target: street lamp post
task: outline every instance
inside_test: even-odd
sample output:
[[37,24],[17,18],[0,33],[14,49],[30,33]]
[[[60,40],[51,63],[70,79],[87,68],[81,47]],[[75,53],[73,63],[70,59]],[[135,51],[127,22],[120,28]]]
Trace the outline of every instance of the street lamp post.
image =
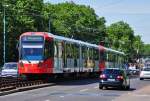
[[5,57],[6,59],[5,52],[6,49],[5,44],[5,40],[6,28],[6,23],[5,19],[6,21],[5,16],[6,16],[5,13],[6,13],[5,10],[5,4],[3,10],[4,10],[3,13],[4,13],[3,16],[3,61],[5,65]]
[[3,8],[3,61],[5,65],[6,57],[6,43],[5,39],[7,38],[5,38],[6,32],[6,11],[5,7],[8,7],[8,5],[4,5]]
[[49,34],[51,31],[51,22],[49,17],[49,25],[48,23],[49,27]]

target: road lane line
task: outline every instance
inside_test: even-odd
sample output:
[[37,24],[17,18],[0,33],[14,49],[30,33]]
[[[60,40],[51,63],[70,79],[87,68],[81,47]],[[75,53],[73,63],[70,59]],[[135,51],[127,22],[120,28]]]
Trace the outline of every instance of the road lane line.
[[51,101],[48,99],[46,100],[44,101]]
[[64,98],[64,96],[59,96],[62,98]]
[[84,89],[80,90],[80,92],[83,92],[88,90],[90,89]]
[[93,88],[97,89],[99,87],[97,86]]

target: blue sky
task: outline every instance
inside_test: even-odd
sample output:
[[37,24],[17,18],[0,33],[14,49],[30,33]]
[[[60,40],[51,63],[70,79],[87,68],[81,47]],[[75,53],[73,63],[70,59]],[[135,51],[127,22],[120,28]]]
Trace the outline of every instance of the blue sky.
[[97,15],[101,17],[104,16],[107,22],[106,24],[107,26],[111,24],[121,20],[126,22],[131,26],[135,33],[135,35],[139,35],[141,36],[144,43],[149,44],[150,44],[150,0],[45,0],[45,2],[49,2],[53,4],[59,3],[67,1],[72,1],[78,4],[90,5],[90,7],[94,8]]

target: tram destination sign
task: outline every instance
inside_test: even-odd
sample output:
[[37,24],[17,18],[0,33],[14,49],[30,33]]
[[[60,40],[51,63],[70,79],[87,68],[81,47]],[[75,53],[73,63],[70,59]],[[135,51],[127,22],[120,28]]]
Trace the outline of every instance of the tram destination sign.
[[43,41],[45,39],[41,36],[23,36],[22,39],[22,41]]

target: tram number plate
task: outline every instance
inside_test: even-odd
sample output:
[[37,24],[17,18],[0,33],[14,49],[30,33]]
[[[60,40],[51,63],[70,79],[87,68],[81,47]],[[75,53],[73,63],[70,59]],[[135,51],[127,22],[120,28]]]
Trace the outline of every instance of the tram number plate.
[[108,79],[108,81],[115,81],[115,79]]

